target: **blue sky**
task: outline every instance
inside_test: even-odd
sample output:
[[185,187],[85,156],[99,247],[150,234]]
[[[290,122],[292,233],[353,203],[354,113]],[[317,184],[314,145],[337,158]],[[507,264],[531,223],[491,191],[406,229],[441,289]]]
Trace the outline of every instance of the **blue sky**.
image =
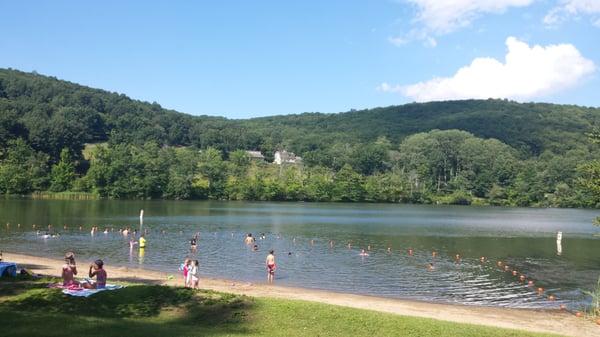
[[241,118],[312,111],[335,112],[420,101],[448,99],[502,97],[524,101],[537,101],[600,106],[600,78],[600,0],[444,0],[241,1],[178,1],[151,2],[143,1],[107,1],[93,2],[71,1],[3,1],[0,5],[0,67],[32,71],[91,86],[121,93],[183,112]]

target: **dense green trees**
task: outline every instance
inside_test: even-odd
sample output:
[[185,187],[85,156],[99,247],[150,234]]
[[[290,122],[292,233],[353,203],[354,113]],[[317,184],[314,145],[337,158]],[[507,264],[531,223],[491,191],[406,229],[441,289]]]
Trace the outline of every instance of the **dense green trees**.
[[[335,114],[310,113],[239,120],[202,116],[192,116],[164,109],[160,105],[132,100],[126,96],[86,87],[48,77],[0,68],[0,193],[16,194],[47,190],[93,192],[107,198],[142,198],[264,200],[348,201],[518,205],[526,206],[595,207],[600,205],[600,149],[586,139],[586,133],[600,123],[600,109],[548,104],[524,104],[502,100],[475,100],[413,104]],[[293,151],[304,158],[304,165],[274,165],[251,160],[244,150],[261,150],[270,163],[275,150]],[[100,144],[83,159],[82,150],[87,143]],[[592,132],[593,139],[600,139],[600,132]]]

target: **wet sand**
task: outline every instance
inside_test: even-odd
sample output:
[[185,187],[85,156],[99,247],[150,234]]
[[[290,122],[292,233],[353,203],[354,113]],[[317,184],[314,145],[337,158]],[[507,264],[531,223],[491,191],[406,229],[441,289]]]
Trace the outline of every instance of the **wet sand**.
[[[588,320],[576,317],[571,313],[558,310],[538,310],[442,304],[350,294],[308,289],[211,278],[201,278],[200,287],[204,289],[250,296],[311,301],[334,305],[370,310],[408,316],[430,318],[447,321],[548,333],[554,333],[569,336],[600,336],[600,326]],[[178,273],[174,274],[174,280],[167,280],[169,274],[150,270],[106,265],[109,283],[130,282],[176,286],[183,286],[182,276]],[[4,252],[4,261],[16,262],[20,268],[26,268],[40,274],[60,277],[61,268],[63,261],[59,259],[52,259]],[[88,262],[78,261],[80,273],[87,272]]]

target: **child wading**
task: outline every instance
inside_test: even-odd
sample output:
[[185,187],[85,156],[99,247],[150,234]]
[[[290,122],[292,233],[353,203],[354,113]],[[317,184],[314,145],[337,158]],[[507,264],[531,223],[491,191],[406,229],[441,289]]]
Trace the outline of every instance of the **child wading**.
[[274,254],[274,250],[270,250],[269,254],[266,259],[267,273],[268,279],[268,283],[272,283],[273,281],[276,267]]

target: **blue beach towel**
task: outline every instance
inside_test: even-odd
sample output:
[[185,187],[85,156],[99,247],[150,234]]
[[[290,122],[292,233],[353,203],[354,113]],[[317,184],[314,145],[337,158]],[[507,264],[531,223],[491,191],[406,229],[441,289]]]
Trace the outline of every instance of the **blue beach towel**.
[[63,294],[78,297],[88,297],[102,291],[113,290],[122,288],[123,286],[119,285],[109,284],[107,284],[105,288],[101,289],[85,289],[77,290],[63,289],[62,292]]

